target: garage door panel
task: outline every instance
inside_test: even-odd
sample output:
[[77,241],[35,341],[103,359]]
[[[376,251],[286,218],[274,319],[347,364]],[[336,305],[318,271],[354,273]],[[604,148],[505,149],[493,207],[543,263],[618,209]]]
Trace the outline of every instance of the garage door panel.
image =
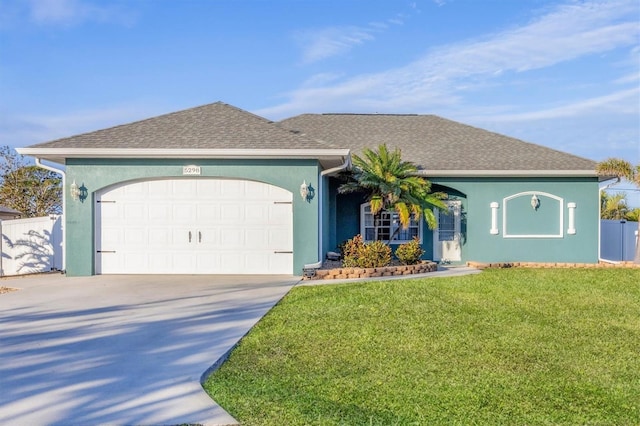
[[196,208],[196,219],[204,224],[208,222],[214,222],[220,219],[220,210],[218,205],[212,204],[206,203],[198,204]]
[[230,274],[266,273],[292,274],[292,253],[275,254],[279,251],[290,252],[292,248],[292,194],[284,189],[258,182],[224,179],[169,179],[128,183],[97,194],[97,201],[109,200],[114,202],[96,204],[96,251],[112,250],[116,253],[96,253],[96,273],[221,273]]
[[120,198],[133,199],[147,198],[148,192],[147,183],[138,182],[134,184],[128,185],[117,189],[112,195],[117,196]]
[[173,253],[172,258],[173,262],[172,269],[176,273],[191,273],[194,271],[195,261],[193,254],[189,252],[180,252],[178,253]]
[[172,206],[165,203],[153,202],[148,205],[147,213],[148,217],[150,223],[156,223],[165,224],[169,222],[172,218]]
[[267,217],[268,223],[273,226],[278,225],[284,227],[292,227],[292,204],[284,204],[278,203],[276,204],[272,204],[267,207],[269,207]]
[[131,220],[135,220],[146,219],[147,215],[146,206],[141,204],[128,204],[124,206],[124,214],[127,219]]
[[174,227],[176,228],[166,230],[169,236],[169,246],[164,249],[185,250],[192,250],[197,237],[195,236],[196,232],[191,227],[181,224]]
[[171,181],[161,180],[155,180],[157,181],[140,182],[138,185],[144,190],[140,193],[134,195],[140,198],[144,198],[150,200],[156,200],[161,201],[166,199],[166,195],[173,192]]
[[148,237],[149,235],[148,241],[150,245],[156,247],[164,245],[167,245],[174,240],[173,239],[169,232],[169,230],[165,228],[154,228],[149,228]]
[[244,259],[244,255],[240,254],[240,255],[232,253],[226,251],[222,251],[218,253],[220,269],[221,273],[226,274],[242,274],[246,273],[246,267]]
[[148,253],[148,268],[156,273],[166,273],[170,272],[173,260],[173,256],[171,252],[163,251],[165,252],[158,252]]
[[209,250],[223,248],[220,239],[220,229],[216,228],[208,227],[202,227],[202,229],[198,230],[197,239],[201,249]]
[[291,236],[288,231],[283,229],[281,230],[276,229],[272,231],[271,229],[266,231],[267,243],[269,247],[276,249],[285,250],[292,248],[292,240]]
[[221,273],[221,260],[219,256],[220,252],[212,251],[205,252],[200,252],[196,253],[195,258],[195,268],[202,273],[209,273],[213,274],[217,273]]
[[124,233],[124,239],[123,243],[127,246],[134,246],[143,247],[147,245],[148,241],[148,233],[146,229],[138,229],[134,228],[132,229],[128,229],[126,233]]
[[[122,257],[124,258],[124,273],[139,273],[147,269],[148,262],[147,261],[147,254],[139,251],[126,251]],[[114,253],[117,255],[118,252]],[[115,258],[117,256],[112,256]]]
[[121,258],[114,255],[104,254],[99,257],[96,263],[96,268],[101,268],[98,270],[109,270],[107,271],[115,270],[119,270],[123,268],[123,265],[121,265]]
[[220,229],[220,245],[226,249],[234,251],[242,248],[245,249],[250,249],[250,247],[246,240],[245,235],[245,229]]
[[238,222],[242,222],[245,218],[244,211],[244,206],[241,206],[234,203],[227,203],[220,205],[220,213],[219,220],[230,224],[234,224]]
[[173,219],[175,223],[184,224],[191,224],[196,219],[195,214],[193,206],[186,204],[174,204],[172,207],[172,211]]
[[197,197],[197,186],[195,180],[171,180],[171,187],[169,190],[172,194],[172,198],[175,200],[187,200],[191,201],[195,194]]
[[251,203],[244,206],[244,220],[253,223],[267,223],[269,218],[269,206],[262,203]]
[[290,274],[292,269],[293,257],[292,253],[282,253],[270,258],[270,263],[269,268],[273,273],[280,274]]
[[247,247],[247,251],[252,250],[262,250],[271,248],[269,241],[269,234],[267,230],[259,228],[252,229],[245,229],[245,241],[251,246]]
[[104,228],[102,234],[101,240],[103,248],[108,247],[116,247],[120,245],[124,239],[124,229],[116,228]]

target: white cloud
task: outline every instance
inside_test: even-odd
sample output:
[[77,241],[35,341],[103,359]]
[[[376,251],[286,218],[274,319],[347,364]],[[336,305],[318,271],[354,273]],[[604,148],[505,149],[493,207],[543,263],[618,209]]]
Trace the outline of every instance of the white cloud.
[[[459,89],[479,80],[502,79],[506,75],[544,68],[590,55],[603,53],[621,47],[637,45],[640,31],[637,18],[639,8],[636,0],[619,0],[604,2],[572,2],[555,7],[526,24],[489,35],[482,38],[444,46],[427,52],[421,59],[402,67],[379,73],[356,76],[330,84],[319,85],[314,88],[308,85],[287,94],[288,102],[259,112],[269,116],[282,116],[324,107],[335,109],[335,105],[353,110],[364,104],[370,110],[420,111],[444,104],[450,105],[461,99],[464,92]],[[350,40],[346,37],[327,37],[308,52],[310,58],[325,57],[364,41],[365,37],[353,37],[351,42],[338,43],[334,40]]]
[[409,17],[409,15],[398,14],[394,17],[386,20],[386,22],[371,22],[365,26],[351,26],[331,27],[319,29],[300,31],[294,36],[303,49],[302,55],[304,64],[314,63],[325,59],[346,53],[356,46],[375,40],[375,34],[380,33],[389,29],[390,25],[403,25],[404,19]]
[[[553,107],[541,110],[521,113],[505,114],[491,114],[490,119],[495,122],[526,121],[553,119],[557,119],[569,117],[574,117],[589,114],[603,114],[604,112],[613,111],[618,114],[638,114],[640,111],[640,88],[632,88],[602,96],[585,99],[557,107]],[[480,117],[475,117],[470,116],[467,120],[476,121],[483,119]]]
[[299,42],[305,46],[305,50],[303,53],[303,63],[309,63],[316,62],[331,57],[345,53],[355,46],[374,39],[374,34],[380,26],[377,25],[368,27],[341,27],[327,28],[317,31],[312,31],[300,32],[297,37]]

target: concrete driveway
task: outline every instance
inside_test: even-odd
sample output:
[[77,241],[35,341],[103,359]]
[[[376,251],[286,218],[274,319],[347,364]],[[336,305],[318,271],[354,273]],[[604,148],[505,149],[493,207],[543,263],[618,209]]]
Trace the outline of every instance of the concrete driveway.
[[233,418],[207,396],[201,386],[202,375],[236,343],[273,306],[299,281],[293,276],[116,276],[68,277],[56,274],[4,280],[0,281],[0,286],[19,288],[21,290],[0,295],[0,424],[63,425],[135,425],[196,423],[201,424],[237,424]]

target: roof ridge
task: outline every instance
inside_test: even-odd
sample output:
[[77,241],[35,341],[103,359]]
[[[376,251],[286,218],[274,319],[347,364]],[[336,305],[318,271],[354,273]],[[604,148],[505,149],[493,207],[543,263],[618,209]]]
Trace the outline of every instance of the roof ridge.
[[[326,116],[333,115],[356,116],[429,116],[428,114],[404,113],[379,113],[374,113],[322,113],[317,115],[322,115]],[[309,115],[314,115],[313,113]]]

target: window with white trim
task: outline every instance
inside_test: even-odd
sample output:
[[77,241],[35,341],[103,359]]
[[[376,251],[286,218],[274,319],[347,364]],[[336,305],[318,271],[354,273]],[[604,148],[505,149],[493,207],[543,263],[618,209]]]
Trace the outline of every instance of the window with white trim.
[[361,205],[361,234],[365,242],[370,242],[379,240],[387,242],[393,234],[391,242],[399,244],[409,242],[415,237],[418,237],[421,243],[422,237],[422,220],[416,220],[412,217],[408,228],[403,229],[399,219],[398,213],[394,211],[384,211],[379,214],[377,218],[372,214],[369,203],[365,203]]

